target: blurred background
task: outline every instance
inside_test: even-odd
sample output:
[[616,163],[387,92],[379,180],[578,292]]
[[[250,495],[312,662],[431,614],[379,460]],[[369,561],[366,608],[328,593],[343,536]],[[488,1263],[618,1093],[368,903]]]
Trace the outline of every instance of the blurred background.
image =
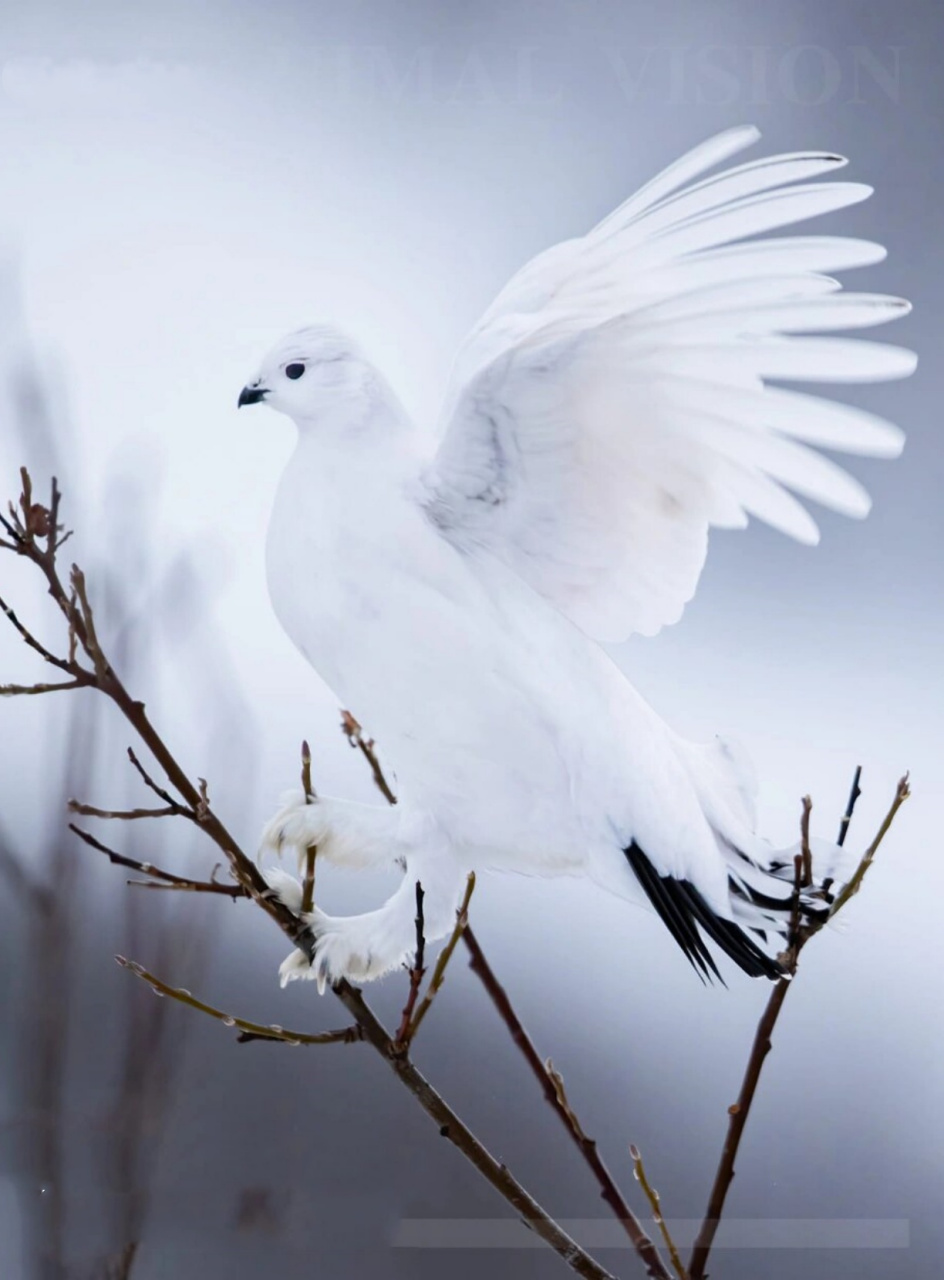
[[[823,544],[811,552],[763,528],[716,535],[697,598],[675,630],[619,648],[615,656],[660,713],[693,739],[723,732],[740,740],[758,765],[764,831],[780,845],[795,840],[801,795],[813,794],[815,832],[833,837],[858,762],[864,790],[849,843],[866,844],[906,767],[915,786],[861,898],[804,955],[748,1127],[712,1272],[718,1279],[927,1277],[939,1271],[942,1122],[940,967],[942,708],[942,336],[940,11],[924,3],[691,0],[480,0],[476,5],[365,0],[141,6],[37,0],[4,5],[0,51],[0,488],[15,498],[20,464],[61,479],[72,554],[86,569],[106,646],[191,774],[209,778],[214,807],[249,848],[281,789],[296,784],[300,739],[312,741],[319,791],[370,798],[368,772],[338,730],[338,708],[277,627],[266,597],[261,547],[275,483],[292,445],[290,424],[274,414],[236,414],[235,397],[267,347],[289,328],[324,319],[353,331],[421,421],[432,423],[454,348],[510,274],[537,250],[586,229],[659,168],[716,130],[756,121],[769,151],[827,147],[851,156],[850,177],[876,185],[873,199],[816,224],[885,243],[890,260],[855,274],[855,286],[909,296],[916,312],[887,335],[923,359],[913,380],[842,393],[903,425],[910,441],[898,462],[851,461],[876,501],[864,525],[819,513]],[[341,1008],[308,986],[276,987],[284,939],[248,905],[125,888],[126,876],[65,831],[67,796],[110,807],[147,802],[125,759],[129,731],[86,692],[0,704],[0,1275],[3,1279],[253,1277],[299,1270],[334,1277],[565,1275],[558,1259],[536,1248],[416,1249],[417,1220],[510,1218],[366,1046],[237,1045],[227,1030],[150,992],[111,961],[118,951],[241,1016],[315,1030],[343,1024]],[[627,1145],[639,1144],[670,1219],[700,1216],[766,989],[732,972],[729,989],[703,989],[658,921],[577,882],[480,881],[472,910],[478,935],[541,1050],[564,1074],[572,1102],[638,1209]],[[621,1276],[642,1274],[603,1216],[597,1193],[474,979],[456,962],[416,1051],[419,1064],[488,1145]],[[182,823],[95,830],[125,853],[207,876],[216,858]],[[25,566],[2,557],[0,593],[58,649],[59,623]],[[390,883],[324,872],[318,888],[329,911],[376,906]],[[0,632],[0,682],[45,676],[10,629]],[[368,994],[389,1025],[402,1007],[406,981],[393,976]]]

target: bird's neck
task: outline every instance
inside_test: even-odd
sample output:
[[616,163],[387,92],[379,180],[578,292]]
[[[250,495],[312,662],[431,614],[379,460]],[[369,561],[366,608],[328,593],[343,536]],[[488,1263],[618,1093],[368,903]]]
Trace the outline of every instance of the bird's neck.
[[419,452],[414,432],[406,416],[395,401],[383,402],[361,398],[346,398],[327,407],[324,412],[310,422],[300,422],[297,446],[288,470],[303,474],[313,496],[318,493],[336,510],[353,501],[358,506],[392,497],[417,470]]

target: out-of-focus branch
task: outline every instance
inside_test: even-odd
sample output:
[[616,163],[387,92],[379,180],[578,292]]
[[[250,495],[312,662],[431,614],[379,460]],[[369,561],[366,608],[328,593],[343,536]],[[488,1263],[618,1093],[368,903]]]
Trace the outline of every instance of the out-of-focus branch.
[[105,1263],[101,1275],[101,1280],[130,1280],[138,1246],[136,1242],[132,1242],[117,1255]]
[[[705,1269],[735,1171],[735,1161],[765,1060],[772,1047],[772,1038],[785,998],[793,983],[798,954],[809,939],[821,926],[815,923],[803,928],[799,926],[799,892],[802,881],[805,852],[809,850],[809,797],[804,800],[800,844],[806,848],[798,857],[794,920],[790,950],[790,973],[776,982],[759,1021],[737,1101],[729,1107],[728,1130],[706,1210],[693,1250],[689,1266],[690,1280],[705,1280]],[[852,877],[833,902],[828,919],[833,919],[859,888],[874,858],[876,852],[901,806],[911,793],[906,775],[899,781],[893,801],[875,838],[862,857]],[[844,842],[859,791],[861,769],[857,769],[847,808],[840,827],[840,844]]]
[[66,589],[58,570],[57,555],[60,546],[58,518],[60,495],[56,479],[52,480],[50,505],[41,519],[37,514],[28,473],[21,471],[23,490],[18,508],[10,505],[10,519],[0,515],[0,523],[11,540],[5,545],[31,561],[42,571],[49,593],[65,619],[69,630],[70,652],[80,649],[92,663],[92,672],[80,666],[76,658],[58,659],[35,639],[5,605],[3,610],[24,639],[50,662],[105,694],[126,717],[190,810],[197,814],[203,828],[222,850],[236,880],[302,951],[311,957],[314,941],[304,922],[273,894],[253,861],[245,855],[209,805],[204,789],[190,780],[149,719],[144,703],[131,697],[104,654],[96,632],[94,616],[84,575],[75,564],[70,571],[70,590]]

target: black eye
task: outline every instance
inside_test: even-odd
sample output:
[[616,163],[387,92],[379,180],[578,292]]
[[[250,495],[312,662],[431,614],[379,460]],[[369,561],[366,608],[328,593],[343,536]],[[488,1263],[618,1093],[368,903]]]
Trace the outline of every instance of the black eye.
[[305,364],[300,362],[295,362],[287,365],[285,369],[285,375],[292,380],[296,380],[302,377],[306,368]]

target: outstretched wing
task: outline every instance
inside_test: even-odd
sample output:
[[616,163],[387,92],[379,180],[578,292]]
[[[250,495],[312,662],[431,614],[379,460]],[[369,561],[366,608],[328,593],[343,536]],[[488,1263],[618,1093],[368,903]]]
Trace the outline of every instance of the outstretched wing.
[[885,250],[870,242],[830,237],[755,238],[801,220],[858,202],[871,193],[863,184],[806,181],[843,166],[843,158],[822,152],[776,156],[693,181],[760,136],[753,128],[723,133],[683,157],[580,239],[559,244],[528,263],[504,289],[459,352],[446,405],[443,437],[427,478],[429,512],[447,538],[464,548],[487,547],[590,635],[611,642],[676,621],[695,589],[705,557],[709,527],[743,528],[750,514],[807,543],[818,541],[818,527],[790,490],[851,516],[865,516],[870,500],[857,481],[807,445],[889,458],[899,453],[904,439],[898,428],[858,409],[772,385],[768,381],[876,381],[910,374],[916,357],[897,347],[824,334],[880,324],[910,309],[902,299],[846,292],[826,273],[880,261]]

